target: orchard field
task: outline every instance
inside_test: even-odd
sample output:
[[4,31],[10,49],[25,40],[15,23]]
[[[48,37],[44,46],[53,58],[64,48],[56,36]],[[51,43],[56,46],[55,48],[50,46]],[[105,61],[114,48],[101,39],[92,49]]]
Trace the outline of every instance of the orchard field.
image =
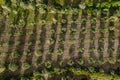
[[120,23],[120,0],[0,0],[0,80],[120,80]]

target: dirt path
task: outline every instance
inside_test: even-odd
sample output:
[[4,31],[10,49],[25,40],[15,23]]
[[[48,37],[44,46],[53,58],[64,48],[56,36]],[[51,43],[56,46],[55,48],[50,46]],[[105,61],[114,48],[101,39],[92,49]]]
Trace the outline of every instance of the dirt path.
[[[105,59],[109,57],[108,49],[109,43],[109,39],[108,41],[109,33],[107,29],[106,32],[104,34],[104,39],[105,37],[104,44],[104,48],[103,55],[103,59]],[[105,22],[105,27],[106,29],[109,25],[109,22],[107,22],[109,21]],[[109,15],[108,13],[106,17],[109,17]]]
[[70,43],[69,45],[70,32],[71,24],[70,26],[69,21],[71,21],[72,14],[69,14],[67,17],[68,23],[67,28],[66,32],[67,31],[65,35],[65,39],[64,50],[63,54],[62,59],[65,60],[70,58],[69,53]]
[[[0,21],[0,23],[3,23],[0,25],[0,29],[1,27],[4,27],[4,30],[2,32],[0,37],[0,43],[2,44],[2,43],[5,43],[6,44],[6,43],[9,43],[9,39],[10,39],[9,32],[10,32],[10,28],[9,28],[10,22],[9,19],[6,19],[5,17],[2,17],[3,19]],[[8,47],[9,45],[5,45],[3,46],[3,45],[1,45],[0,52],[7,52],[8,51]],[[3,20],[3,22],[1,22]],[[5,19],[4,18],[5,18]]]
[[99,42],[100,32],[99,34],[100,21],[100,15],[97,15],[97,21],[95,30],[97,31],[95,34],[95,44],[94,42],[95,48],[95,53],[94,54],[96,59],[100,58],[99,57],[98,49],[99,45],[98,40]]
[[84,45],[84,49],[83,58],[89,58],[90,56],[89,50],[90,44],[90,31],[89,30],[91,25],[90,21],[91,15],[89,15],[87,16],[86,29],[89,31],[85,34]]
[[32,57],[32,66],[38,67],[35,62],[36,62],[39,57],[37,54],[38,48],[39,50],[39,45],[38,41],[40,41],[40,37],[41,31],[40,33],[41,27],[43,25],[38,25],[38,24],[34,27],[36,27],[35,34],[36,38],[35,41],[36,39],[34,46],[34,51]]
[[[8,58],[10,62],[14,62],[14,54],[18,54],[18,53],[15,53],[16,50],[17,50],[17,48],[19,45],[18,45],[19,44],[19,39],[20,39],[20,31],[21,29],[18,28],[15,28],[15,29],[11,29],[11,33],[13,33],[13,36],[10,37],[11,38],[9,41],[11,40],[13,43],[12,43],[12,47],[8,49],[10,50],[10,55],[9,55],[9,58]],[[11,39],[13,39],[12,41]],[[11,42],[10,43],[11,43]],[[11,45],[10,46],[11,46]]]
[[117,58],[118,54],[117,51],[119,47],[120,42],[119,44],[120,30],[119,32],[120,23],[118,22],[116,22],[114,26],[117,28],[115,29],[119,29],[118,30],[114,32],[115,38],[114,46],[115,50],[113,53],[113,57],[116,58]]
[[[27,55],[26,51],[27,51],[29,47],[28,44],[30,37],[30,35],[26,35],[25,39],[24,43],[25,41],[23,51],[21,57],[21,61],[20,59],[21,63],[24,63],[25,62],[27,57],[26,57]],[[23,74],[24,73],[24,69],[23,69],[21,64],[21,69],[20,73]],[[27,25],[27,27],[28,27],[28,26]],[[27,45],[27,46],[26,47],[26,45]]]
[[[50,21],[53,20],[54,17],[55,17],[55,14],[54,13],[48,13],[46,14],[46,18],[45,18],[47,22],[47,24],[45,25],[45,30],[47,31],[45,32],[45,37],[44,40],[45,40],[45,42],[43,46],[43,56],[42,56],[42,63],[44,63],[47,60],[47,57],[49,55],[48,53],[49,53],[49,48],[50,48],[50,39],[51,39],[51,35],[53,34],[51,32],[50,30],[52,29],[53,23],[51,23],[49,24]],[[48,54],[48,55],[47,55]]]
[[[1,24],[0,27],[3,27],[5,28],[1,34],[0,39],[0,44],[2,40],[4,42],[6,43],[9,43],[10,36],[8,34],[10,30],[10,29],[9,27],[10,23],[9,19],[5,18],[5,20],[4,19],[4,17],[0,17],[1,19],[0,18],[0,23],[4,23],[2,24],[5,26],[1,26],[3,25]],[[10,56],[6,56],[9,54],[5,53],[8,51],[9,45],[3,45],[5,46],[1,46],[0,53],[0,73],[4,71],[5,69],[4,64],[6,63],[6,59]],[[1,21],[5,21],[5,22],[3,22]]]
[[[56,39],[55,43],[54,50],[52,57],[51,57],[53,61],[57,61],[57,56],[58,58],[57,51],[58,47],[59,49],[59,43],[58,42],[60,38],[60,34],[61,24],[59,22],[56,27],[57,27],[56,32]],[[59,20],[61,20],[62,16],[62,14],[60,13],[57,15],[59,16]]]
[[[74,46],[75,44],[74,57],[77,58],[78,56],[78,49],[80,45],[78,44],[80,44],[79,41],[80,31],[81,27],[81,23],[77,25],[77,31],[74,37],[75,38],[75,42]],[[82,14],[79,14],[78,19],[79,20],[81,20]]]
[[48,25],[48,23],[45,27],[46,31],[45,38],[44,37],[45,41],[43,53],[42,59],[42,63],[44,63],[46,59],[47,53],[48,55],[49,50],[50,40],[49,42],[51,35],[50,30],[52,25]]
[[59,48],[59,43],[58,42],[60,38],[60,34],[59,36],[60,32],[60,30],[61,26],[62,25],[58,24],[56,32],[56,39],[54,48],[54,52],[52,56],[52,60],[55,61],[57,61],[57,55],[58,57],[57,53],[57,49]]
[[[23,51],[23,53],[22,51],[20,62],[21,62],[20,69],[20,74],[24,74],[25,69],[24,71],[23,66],[22,62],[23,63],[26,61],[27,57],[27,51],[29,47],[29,43],[28,45],[30,38],[31,35],[27,33],[28,27],[29,29],[29,30],[33,31],[33,26],[28,26],[27,24],[28,22],[27,21],[29,21],[33,19],[34,19],[34,15],[35,17],[34,12],[32,12],[26,17],[26,23],[23,28],[23,32],[25,32],[25,37],[23,42],[24,44],[23,45],[23,49],[22,47]],[[21,38],[20,37],[20,39],[21,39]]]

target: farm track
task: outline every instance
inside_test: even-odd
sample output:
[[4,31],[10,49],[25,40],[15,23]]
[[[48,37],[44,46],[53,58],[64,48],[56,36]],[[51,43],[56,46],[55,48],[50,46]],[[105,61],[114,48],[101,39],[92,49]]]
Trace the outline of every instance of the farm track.
[[41,29],[42,25],[37,25],[39,24],[36,25],[35,34],[36,38],[34,39],[36,40],[34,45],[34,49],[32,59],[32,65],[36,67],[38,66],[34,63],[37,61],[38,57],[37,53],[40,48],[39,45],[38,40],[39,42],[41,32],[39,32],[39,29]]
[[58,42],[60,38],[60,35],[56,35],[56,34],[60,34],[60,29],[61,25],[59,24],[58,24],[55,36],[56,36],[56,39],[54,48],[54,52],[52,53],[54,53],[51,58],[52,58],[52,60],[56,62],[58,58],[57,52],[58,46],[59,48],[59,43]]
[[[25,31],[25,36],[23,40],[21,40],[22,38],[21,36],[20,39],[23,45],[23,47],[21,47],[22,51],[20,52],[22,52],[20,58],[20,74],[24,74],[25,71],[23,67],[23,63],[25,63],[28,57],[26,57],[30,54],[26,52],[29,50],[29,46],[24,46],[27,45],[28,45],[29,40],[31,36],[32,35],[27,35],[27,27],[30,27],[30,30],[34,31],[33,30],[34,28],[30,26],[27,25],[29,24],[27,24],[29,19],[34,18],[34,15],[32,14],[28,14],[26,11],[25,15],[24,20],[26,23],[23,27],[22,30],[24,34]],[[32,17],[31,18],[31,16],[32,16]]]
[[[69,59],[70,58],[69,54],[69,50],[70,46],[68,42],[68,41],[70,37],[70,31],[71,25],[67,25],[65,37],[65,41],[64,48],[63,56],[63,60]],[[68,24],[70,19],[71,21],[72,14],[68,15],[67,14],[67,18]]]
[[[120,50],[119,49],[120,41],[119,42],[120,34],[119,35],[120,31],[115,31],[114,33],[115,37],[119,37],[116,39],[115,38],[114,44],[115,50],[113,54],[113,57],[116,58],[117,58],[117,57],[120,53],[116,51]],[[115,23],[114,27],[115,25],[118,30],[120,26],[119,20],[117,23]]]
[[[28,50],[29,46],[23,46],[23,50],[20,62],[22,63],[25,62],[27,57],[26,51]],[[25,39],[25,40],[24,43],[25,41],[24,45],[28,45],[28,43],[30,36],[26,36]],[[21,69],[20,73],[23,74],[24,73],[24,69],[22,69],[22,64],[21,65]]]
[[[75,38],[75,42],[74,46],[75,48],[73,53],[74,53],[73,57],[76,58],[79,56],[79,55],[78,51],[77,51],[80,45],[79,44],[80,32],[81,24],[79,24],[78,26],[77,24],[77,29],[76,27],[77,31],[74,37]],[[82,16],[83,15],[78,15],[78,19],[80,20]],[[72,55],[71,54],[71,56],[72,56]]]
[[[8,34],[10,30],[9,26],[10,22],[6,17],[2,17],[0,20],[0,23],[2,23],[2,25],[0,25],[1,30],[0,33],[1,31],[0,36],[4,36],[2,37],[0,37],[0,41],[7,42],[9,42],[9,38],[11,37],[5,37],[4,34],[7,35],[8,35]],[[5,67],[4,66],[6,62],[8,59],[6,59],[10,56],[8,54],[4,53],[0,53],[0,69],[1,71],[0,72],[5,70]],[[1,47],[1,49],[4,51],[2,52],[7,52],[9,48],[8,44],[7,46],[2,47],[4,48]],[[4,38],[7,38],[7,40],[4,40]],[[1,29],[4,28],[3,30]],[[8,31],[7,33],[5,32]],[[4,26],[4,27],[3,28],[3,26]],[[3,34],[2,35],[2,33],[3,33]]]
[[51,34],[49,30],[50,30],[51,26],[50,24],[49,26],[45,26],[46,28],[45,27],[46,32],[45,37],[45,41],[43,53],[42,62],[44,63],[46,59],[48,52],[48,50],[50,43],[49,41],[50,37]]
[[[103,55],[103,59],[106,59],[104,58],[109,57],[108,49],[109,43],[108,42],[108,38],[105,38],[104,43],[104,48]],[[105,33],[104,32],[104,37],[108,37],[109,35],[109,33],[107,29]],[[105,25],[105,27],[108,27],[109,26],[109,22],[106,22]],[[106,17],[109,17],[109,14],[107,14]]]
[[[89,31],[85,34],[84,47],[85,50],[83,54],[83,58],[89,58],[90,56],[89,52],[90,42],[90,32]],[[87,29],[89,29],[91,25],[90,22],[91,15],[87,15],[86,30]],[[88,42],[87,40],[88,38]]]
[[[97,32],[95,35],[95,44],[94,42],[95,50],[95,55],[94,53],[95,57],[95,58],[99,59],[100,56],[98,50],[99,44],[99,40],[100,34],[98,30]],[[97,15],[97,19],[98,19],[96,24],[96,28],[95,28],[97,31],[100,27],[100,15]]]

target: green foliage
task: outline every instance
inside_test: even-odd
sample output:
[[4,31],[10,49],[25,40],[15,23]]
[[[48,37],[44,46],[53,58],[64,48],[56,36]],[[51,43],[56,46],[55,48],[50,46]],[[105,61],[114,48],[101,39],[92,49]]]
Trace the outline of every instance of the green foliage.
[[81,53],[85,52],[84,51],[84,48],[78,48],[78,52]]
[[14,63],[10,63],[9,65],[9,69],[12,71],[16,71],[18,69],[18,65]]
[[70,67],[71,66],[74,64],[73,60],[69,59],[67,63]]
[[62,55],[63,53],[63,49],[59,48],[57,50],[58,55]]
[[95,71],[94,67],[89,67],[88,69],[90,73],[94,73]]
[[43,53],[42,50],[38,50],[35,54],[38,56],[42,56]]
[[113,2],[112,3],[112,7],[120,7],[120,1],[115,1]]
[[51,61],[49,60],[45,62],[45,67],[50,68],[51,68]]
[[85,3],[80,3],[79,6],[80,9],[85,9],[86,7]]
[[65,0],[55,0],[56,3],[62,6],[66,5],[65,4]]
[[87,4],[88,7],[93,7],[94,2],[93,4],[93,2],[90,2],[88,3]]
[[28,62],[24,62],[23,64],[22,62],[22,68],[25,70],[29,68],[30,68],[30,64]]
[[108,2],[105,2],[101,4],[101,8],[110,8],[111,6],[112,5]]
[[70,31],[71,34],[75,34],[77,31],[75,28],[71,28]]

